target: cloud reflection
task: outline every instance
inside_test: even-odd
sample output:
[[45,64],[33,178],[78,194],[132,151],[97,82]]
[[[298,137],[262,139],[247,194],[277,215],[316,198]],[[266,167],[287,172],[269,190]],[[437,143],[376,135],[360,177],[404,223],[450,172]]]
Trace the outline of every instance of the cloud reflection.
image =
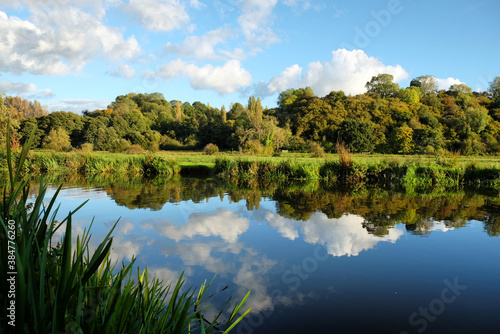
[[171,221],[165,220],[145,223],[143,226],[147,228],[152,228],[158,233],[175,241],[188,240],[196,236],[211,237],[219,237],[229,243],[235,243],[238,239],[240,235],[248,230],[250,223],[247,218],[242,218],[235,212],[225,209],[220,208],[215,211],[210,213],[203,213],[199,212],[193,213],[189,216],[187,224],[181,225],[174,225]]

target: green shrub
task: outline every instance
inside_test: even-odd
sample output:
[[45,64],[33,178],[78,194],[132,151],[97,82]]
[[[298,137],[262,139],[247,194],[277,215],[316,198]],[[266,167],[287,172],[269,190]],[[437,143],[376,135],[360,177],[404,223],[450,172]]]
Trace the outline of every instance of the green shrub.
[[218,154],[219,150],[218,146],[214,144],[210,143],[204,147],[203,153],[207,155],[214,155]]
[[309,145],[309,152],[311,156],[311,157],[318,158],[323,158],[327,155],[326,154],[323,148],[319,143],[315,142],[311,142]]
[[92,143],[85,143],[80,146],[80,150],[83,152],[91,152],[93,151],[93,147],[94,147]]
[[146,152],[146,150],[142,147],[139,145],[136,144],[132,145],[127,149],[125,153],[130,154],[142,154]]

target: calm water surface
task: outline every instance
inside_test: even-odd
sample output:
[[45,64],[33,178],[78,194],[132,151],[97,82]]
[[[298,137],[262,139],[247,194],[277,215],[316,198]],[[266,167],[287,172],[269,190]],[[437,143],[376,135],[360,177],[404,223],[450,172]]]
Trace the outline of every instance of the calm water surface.
[[148,266],[149,273],[170,282],[176,280],[184,271],[188,286],[197,286],[216,275],[213,292],[228,285],[229,289],[212,300],[216,304],[231,295],[240,300],[250,289],[252,293],[247,305],[254,310],[234,333],[500,333],[500,197],[460,192],[437,195],[406,196],[400,193],[361,190],[348,194],[314,185],[293,187],[285,190],[275,187],[247,189],[226,188],[211,181],[185,179],[152,184],[65,187],[60,195],[61,212],[66,213],[86,199],[91,201],[74,217],[76,232],[82,232],[95,216],[92,232],[94,246],[105,235],[116,220],[121,218],[114,234],[113,259],[128,262],[136,255],[139,267]]

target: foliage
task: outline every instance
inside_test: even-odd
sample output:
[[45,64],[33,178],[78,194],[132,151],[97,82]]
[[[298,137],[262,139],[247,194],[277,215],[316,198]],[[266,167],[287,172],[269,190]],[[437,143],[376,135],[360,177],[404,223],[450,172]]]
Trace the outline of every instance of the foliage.
[[208,155],[216,155],[219,151],[219,149],[217,145],[210,143],[206,145],[204,149],[204,153]]
[[49,134],[44,138],[43,143],[43,147],[49,149],[53,150],[60,151],[68,150],[71,146],[71,144],[69,136],[65,130],[61,128],[57,128],[59,129],[54,129],[50,130]]
[[394,76],[390,74],[380,74],[375,76],[365,85],[369,93],[377,93],[383,98],[396,96],[399,90],[399,85],[393,82]]
[[309,145],[309,150],[311,157],[318,158],[324,158],[326,155],[325,151],[322,146],[318,143],[314,142],[311,142]]
[[127,149],[125,153],[130,154],[141,154],[146,152],[146,150],[139,145],[134,145],[136,144],[132,145]]
[[[163,150],[202,150],[209,143],[216,145],[222,150],[240,150],[252,153],[270,154],[283,148],[292,151],[307,152],[309,142],[317,142],[328,152],[332,152],[338,139],[343,140],[352,152],[406,153],[411,152],[422,153],[431,145],[435,151],[442,149],[453,151],[460,150],[465,154],[497,154],[500,150],[500,80],[496,78],[491,82],[489,91],[482,93],[474,92],[464,84],[452,85],[448,91],[438,90],[436,78],[429,75],[417,77],[411,81],[410,87],[404,88],[393,82],[393,75],[381,74],[373,77],[366,85],[368,93],[347,97],[343,91],[333,91],[322,97],[316,96],[310,87],[289,89],[280,93],[276,108],[264,108],[259,98],[250,96],[246,105],[238,103],[231,104],[227,112],[225,106],[219,109],[197,101],[192,103],[175,100],[167,101],[161,93],[120,95],[104,110],[85,111],[82,115],[61,111],[48,114],[38,107],[30,108],[28,101],[3,96],[1,102],[0,130],[4,128],[6,116],[11,118],[12,145],[23,144],[33,128],[37,127],[33,139],[34,147],[41,147],[52,130],[63,129],[69,136],[71,147],[79,147],[85,143],[91,143],[96,151],[124,152],[132,145],[138,145],[150,151]],[[404,149],[396,137],[405,126],[414,132]],[[0,137],[4,136],[5,131],[0,131]]]

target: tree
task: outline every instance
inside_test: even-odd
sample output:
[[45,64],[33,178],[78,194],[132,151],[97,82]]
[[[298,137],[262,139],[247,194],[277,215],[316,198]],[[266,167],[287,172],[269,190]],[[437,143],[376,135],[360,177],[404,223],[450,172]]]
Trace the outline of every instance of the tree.
[[71,146],[70,138],[67,132],[61,128],[56,129],[51,129],[48,135],[44,138],[43,143],[43,147],[49,149],[60,151],[69,149]]
[[405,89],[403,89],[403,88],[399,90],[398,97],[403,101],[409,104],[415,104],[419,102],[420,101],[420,97],[421,91],[420,93],[420,88],[413,86],[410,87]]
[[468,125],[472,131],[479,134],[485,129],[488,124],[490,117],[488,114],[488,110],[483,107],[479,106],[477,107],[470,107],[466,110],[465,115],[465,119],[466,125]]
[[500,77],[496,76],[490,84],[489,91],[493,100],[494,100],[498,103],[496,104],[500,104]]
[[472,89],[465,84],[463,83],[459,84],[454,84],[450,86],[448,91],[449,95],[457,97],[460,93],[468,95],[472,93]]
[[419,87],[422,93],[425,97],[429,96],[431,93],[435,93],[438,89],[438,85],[437,80],[434,76],[428,75],[424,75],[426,76],[420,76],[416,78],[413,79],[410,84],[410,87]]
[[361,120],[349,118],[344,121],[340,126],[339,135],[340,139],[344,142],[351,152],[364,152],[366,151],[371,152],[374,148],[375,143],[373,126],[367,122],[362,122]]
[[377,93],[383,98],[396,96],[399,90],[399,86],[397,83],[393,83],[394,76],[390,74],[380,74],[375,76],[368,82],[367,82],[365,86],[369,92],[373,93]]
[[413,129],[407,126],[402,126],[397,128],[396,127],[395,138],[395,148],[397,153],[405,154],[413,152],[414,145],[413,144]]
[[221,117],[222,123],[226,123],[227,119],[227,115],[226,110],[224,104],[221,109]]

